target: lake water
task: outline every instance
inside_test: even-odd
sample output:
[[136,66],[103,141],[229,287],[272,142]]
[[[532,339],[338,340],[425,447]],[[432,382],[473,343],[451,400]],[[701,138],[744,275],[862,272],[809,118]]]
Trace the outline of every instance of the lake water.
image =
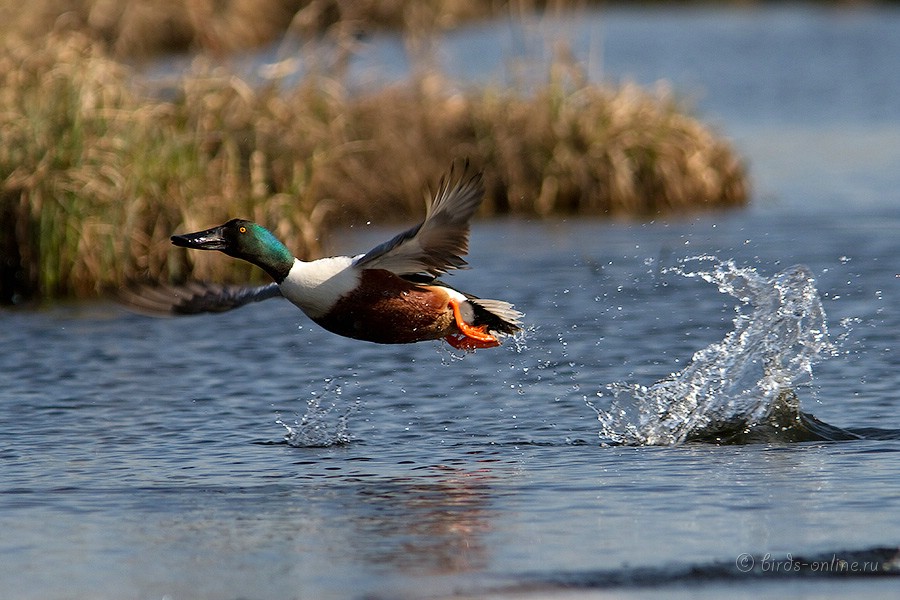
[[[491,221],[474,224],[469,270],[450,278],[463,290],[512,301],[527,314],[528,333],[503,347],[463,356],[436,342],[390,348],[339,338],[317,328],[286,302],[273,301],[220,315],[158,320],[132,315],[109,303],[62,305],[39,311],[0,312],[0,597],[16,599],[644,598],[897,597],[900,571],[900,353],[900,10],[778,8],[741,11],[613,11],[568,22],[575,51],[602,57],[602,75],[648,83],[660,77],[697,99],[698,112],[732,137],[751,163],[757,197],[749,209],[648,223]],[[447,57],[461,56],[467,34],[475,57],[485,61],[473,76],[491,72],[487,27],[476,27],[448,40]],[[374,227],[341,236],[335,252],[362,252],[394,232]],[[807,441],[787,442],[799,415],[771,423],[773,409],[795,401],[799,400]],[[715,444],[736,432],[760,432],[769,431],[759,443]],[[532,38],[497,28],[493,52],[519,51],[502,40]]]

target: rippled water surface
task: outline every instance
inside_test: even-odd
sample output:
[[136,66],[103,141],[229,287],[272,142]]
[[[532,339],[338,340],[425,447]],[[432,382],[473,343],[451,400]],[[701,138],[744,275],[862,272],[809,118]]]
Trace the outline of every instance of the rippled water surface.
[[[321,331],[286,302],[273,301],[220,315],[154,321],[99,302],[0,312],[0,597],[17,599],[112,598],[237,598],[616,597],[893,597],[900,579],[871,574],[900,571],[900,358],[900,200],[896,165],[899,116],[879,112],[880,98],[851,118],[836,118],[844,93],[837,93],[821,124],[779,112],[778,101],[750,119],[727,113],[723,127],[736,130],[762,190],[750,210],[649,223],[495,221],[475,223],[469,270],[452,276],[454,285],[481,295],[511,300],[527,314],[527,335],[496,349],[462,355],[437,342],[391,348],[343,339]],[[729,43],[777,18],[784,28],[765,31],[785,43],[808,29],[896,43],[900,20],[895,12],[825,13],[797,10],[730,13],[641,14],[616,12],[601,25],[613,69],[627,32],[648,53],[671,21],[669,62],[711,40],[703,32],[723,31],[709,57],[727,88],[765,83],[756,68],[735,74],[727,67],[757,47]],[[789,388],[804,416],[856,437],[727,444],[689,441],[691,434],[736,418],[741,430],[761,421]],[[891,92],[899,79],[894,55],[871,52],[871,70],[856,69],[824,51],[815,69],[836,69],[832,83]],[[393,232],[375,227],[342,236],[335,251],[362,252]],[[771,66],[788,88],[806,75],[775,59]],[[817,36],[803,36],[802,56],[816,56]],[[697,70],[710,96],[717,84]],[[812,112],[828,99],[806,97]]]

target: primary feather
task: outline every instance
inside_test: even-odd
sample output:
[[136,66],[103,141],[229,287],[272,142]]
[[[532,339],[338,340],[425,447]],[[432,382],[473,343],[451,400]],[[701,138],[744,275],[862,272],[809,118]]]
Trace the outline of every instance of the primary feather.
[[255,302],[281,296],[279,285],[275,283],[252,287],[201,282],[191,282],[180,286],[162,286],[152,287],[146,286],[133,290],[123,290],[119,295],[121,301],[132,310],[153,316],[197,314],[208,312],[225,312]]
[[464,175],[453,184],[451,171],[450,177],[442,180],[438,193],[431,204],[422,223],[399,234],[390,240],[374,248],[354,261],[354,266],[361,269],[384,269],[401,276],[427,273],[436,277],[452,269],[464,269],[467,263],[462,257],[468,252],[469,221],[481,203],[484,193],[481,173]]

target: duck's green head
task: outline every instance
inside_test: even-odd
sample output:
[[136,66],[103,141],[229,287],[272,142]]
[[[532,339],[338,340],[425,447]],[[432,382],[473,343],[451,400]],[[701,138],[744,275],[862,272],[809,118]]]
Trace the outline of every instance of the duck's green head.
[[204,250],[217,250],[231,256],[245,260],[263,268],[279,283],[284,280],[294,263],[294,256],[269,230],[253,222],[241,219],[232,219],[225,224],[198,232],[172,236],[171,241],[175,246]]

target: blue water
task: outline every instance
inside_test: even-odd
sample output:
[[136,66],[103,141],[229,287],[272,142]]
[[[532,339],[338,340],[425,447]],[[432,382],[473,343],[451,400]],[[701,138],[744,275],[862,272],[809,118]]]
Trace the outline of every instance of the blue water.
[[[13,599],[124,598],[281,598],[796,597],[896,597],[900,579],[871,576],[865,565],[900,571],[900,398],[900,313],[900,109],[899,12],[872,8],[849,12],[780,8],[743,11],[620,11],[577,20],[571,25],[593,33],[604,76],[669,80],[682,93],[704,92],[697,110],[717,122],[749,158],[757,192],[751,209],[647,223],[490,221],[475,223],[469,259],[473,269],[453,276],[454,285],[481,295],[511,300],[528,315],[525,337],[466,357],[436,342],[390,348],[339,338],[317,328],[287,303],[273,301],[220,315],[157,320],[133,315],[108,302],[0,312],[0,596]],[[738,419],[775,400],[775,381],[789,381],[804,412],[862,439],[722,445],[629,436],[666,430],[676,409],[689,408],[680,424],[725,410]],[[394,231],[374,226],[339,236],[334,252],[362,252]],[[828,576],[843,559],[856,566],[839,577]],[[477,41],[489,28],[467,30]]]

